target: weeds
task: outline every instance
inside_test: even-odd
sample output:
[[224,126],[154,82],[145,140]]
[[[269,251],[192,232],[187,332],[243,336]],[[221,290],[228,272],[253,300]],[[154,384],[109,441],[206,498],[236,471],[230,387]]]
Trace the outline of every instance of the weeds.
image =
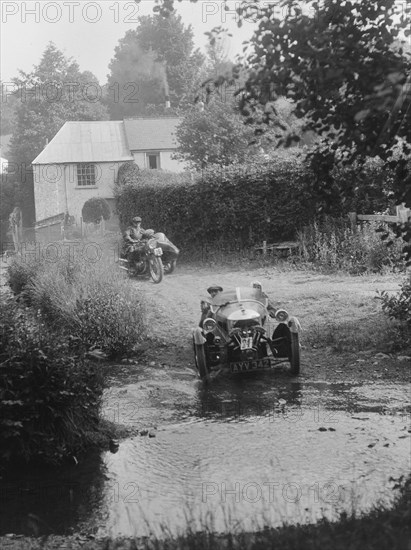
[[51,263],[40,261],[26,263],[17,258],[9,268],[9,284],[16,294],[20,295],[25,304],[33,308],[36,312],[40,321],[55,329],[59,329],[70,334],[81,341],[86,348],[100,348],[111,357],[121,356],[130,352],[144,337],[144,309],[141,298],[134,287],[119,273],[113,265],[103,261],[96,264],[90,264],[80,258],[72,260],[66,257],[57,262]]
[[384,317],[382,313],[376,313],[363,318],[356,318],[351,321],[335,321],[329,320],[319,323],[312,323],[304,334],[304,341],[309,345],[316,348],[330,347],[337,352],[352,352],[368,350],[372,350],[376,352],[391,353],[401,350],[406,343],[404,339],[404,332],[399,323],[393,323]]
[[[393,239],[393,244],[390,248],[382,239],[377,229],[382,225],[375,222],[369,222],[355,228],[350,227],[344,219],[338,220],[331,218],[326,218],[322,223],[314,222],[299,232],[297,236],[300,252],[300,261],[311,264],[325,271],[343,271],[353,274],[369,272],[381,272],[385,269],[391,270],[395,269],[402,270],[406,267],[401,257],[402,251],[402,243],[397,239]],[[388,230],[389,236],[394,237],[392,231]]]

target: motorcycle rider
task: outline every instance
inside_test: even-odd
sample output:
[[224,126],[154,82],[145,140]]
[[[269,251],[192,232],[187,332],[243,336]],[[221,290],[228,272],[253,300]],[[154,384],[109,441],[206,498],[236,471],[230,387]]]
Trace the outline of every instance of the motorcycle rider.
[[124,253],[127,255],[133,247],[133,245],[141,241],[146,231],[141,227],[142,218],[137,216],[132,219],[131,225],[126,229],[123,235],[124,245]]

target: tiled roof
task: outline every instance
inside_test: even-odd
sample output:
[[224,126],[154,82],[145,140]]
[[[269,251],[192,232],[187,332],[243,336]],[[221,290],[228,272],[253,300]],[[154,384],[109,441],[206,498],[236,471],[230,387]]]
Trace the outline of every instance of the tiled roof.
[[80,162],[104,162],[133,160],[128,147],[123,121],[72,121],[66,123],[31,164],[75,163]]
[[152,118],[145,118],[128,119],[124,119],[125,130],[130,151],[164,150],[177,148],[177,143],[175,137],[175,132],[177,127],[180,123],[181,119],[176,117]]

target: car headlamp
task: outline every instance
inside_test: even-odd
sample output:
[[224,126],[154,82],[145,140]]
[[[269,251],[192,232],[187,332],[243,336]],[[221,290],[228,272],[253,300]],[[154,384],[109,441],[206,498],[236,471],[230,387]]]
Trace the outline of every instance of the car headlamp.
[[280,309],[276,311],[275,318],[280,322],[286,322],[289,316],[288,312],[287,311],[283,309]]
[[216,325],[216,321],[212,318],[208,318],[203,321],[203,331],[206,332],[212,332],[214,329]]

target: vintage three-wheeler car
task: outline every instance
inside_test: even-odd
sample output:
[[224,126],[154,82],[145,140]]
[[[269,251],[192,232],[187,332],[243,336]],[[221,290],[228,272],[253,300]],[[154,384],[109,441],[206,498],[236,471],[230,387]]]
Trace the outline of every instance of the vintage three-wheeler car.
[[262,288],[238,287],[233,289],[219,292],[215,295],[201,302],[202,315],[199,326],[193,331],[193,343],[195,362],[200,378],[207,380],[212,372],[220,372],[239,373],[269,369],[281,363],[289,363],[291,374],[298,375],[300,371],[300,354],[299,333],[301,329],[298,319],[289,316],[286,310],[272,307]]

